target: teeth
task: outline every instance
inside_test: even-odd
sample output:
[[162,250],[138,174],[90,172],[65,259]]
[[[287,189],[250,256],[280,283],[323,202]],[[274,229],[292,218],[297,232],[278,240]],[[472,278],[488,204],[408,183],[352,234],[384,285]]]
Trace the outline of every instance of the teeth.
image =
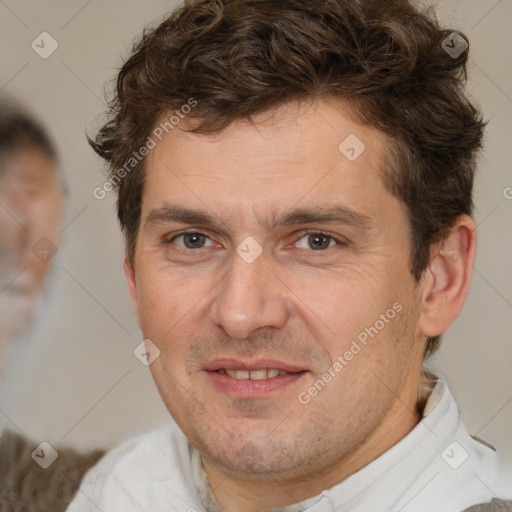
[[245,370],[219,369],[218,373],[222,374],[226,374],[230,377],[240,380],[261,380],[289,374],[286,372],[281,370],[275,369],[262,369],[250,371],[250,372]]
[[260,380],[268,378],[268,372],[266,369],[252,371],[250,371],[250,379],[253,380]]

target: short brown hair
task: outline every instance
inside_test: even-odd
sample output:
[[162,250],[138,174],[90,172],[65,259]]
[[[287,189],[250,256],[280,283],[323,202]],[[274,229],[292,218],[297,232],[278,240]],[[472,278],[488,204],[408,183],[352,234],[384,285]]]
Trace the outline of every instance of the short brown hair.
[[[190,0],[154,29],[146,30],[117,77],[117,93],[111,103],[110,118],[91,145],[110,165],[111,177],[131,158],[134,150],[143,146],[155,125],[164,113],[181,107],[194,98],[196,105],[188,117],[196,119],[194,132],[217,132],[238,119],[251,119],[255,114],[288,101],[324,97],[337,97],[351,101],[360,122],[381,129],[390,138],[389,167],[383,171],[383,180],[389,191],[406,204],[411,238],[411,272],[418,281],[429,263],[431,247],[442,240],[461,214],[471,214],[473,181],[476,155],[481,145],[484,122],[463,91],[466,75],[467,50],[458,55],[445,51],[447,39],[453,48],[453,31],[440,28],[433,15],[421,12],[407,0]],[[145,159],[141,160],[115,184],[118,192],[118,217],[126,237],[128,258],[133,261],[140,221]],[[438,337],[428,339],[427,356],[437,348],[439,341]],[[456,38],[465,42],[463,35],[457,32]]]

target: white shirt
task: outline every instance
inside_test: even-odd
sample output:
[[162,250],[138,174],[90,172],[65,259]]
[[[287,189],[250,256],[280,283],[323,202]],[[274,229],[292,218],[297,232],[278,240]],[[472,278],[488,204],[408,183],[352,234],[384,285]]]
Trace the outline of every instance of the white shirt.
[[[489,502],[493,499],[512,500],[512,463],[503,459],[489,446],[471,437],[461,420],[457,405],[443,378],[439,378],[426,404],[423,418],[409,434],[381,456],[334,487],[303,503],[280,510],[291,512],[302,510],[310,512],[461,512],[474,505]],[[75,499],[68,508],[68,512],[134,512],[138,511],[159,512],[206,512],[199,491],[206,504],[200,457],[181,432],[167,428],[149,434],[124,444],[109,454],[94,468],[88,472]],[[219,506],[215,504],[207,512],[217,512]]]

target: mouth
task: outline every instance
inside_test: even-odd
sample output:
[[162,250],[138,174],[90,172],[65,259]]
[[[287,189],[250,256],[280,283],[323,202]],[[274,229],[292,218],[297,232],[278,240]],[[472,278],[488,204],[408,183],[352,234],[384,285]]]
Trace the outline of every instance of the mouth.
[[278,361],[261,360],[252,362],[230,359],[213,361],[205,366],[204,370],[215,385],[218,390],[231,396],[242,398],[263,398],[281,391],[304,376],[308,372],[306,369]]
[[276,368],[269,369],[265,368],[266,369],[259,369],[250,371],[244,370],[222,369],[216,370],[216,372],[222,375],[227,375],[232,378],[239,380],[261,380],[278,377],[279,376],[289,375],[290,373],[280,370]]

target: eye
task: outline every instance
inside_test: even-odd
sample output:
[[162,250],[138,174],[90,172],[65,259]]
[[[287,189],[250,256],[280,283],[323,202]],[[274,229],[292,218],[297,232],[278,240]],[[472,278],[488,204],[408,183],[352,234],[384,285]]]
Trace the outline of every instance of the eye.
[[338,244],[337,240],[336,240],[330,235],[322,233],[309,233],[299,238],[296,244],[297,247],[303,249],[310,249],[318,251],[325,250],[330,248]]
[[170,240],[178,246],[187,249],[199,249],[205,247],[214,245],[210,238],[201,233],[192,232],[188,233],[184,233],[177,235]]

